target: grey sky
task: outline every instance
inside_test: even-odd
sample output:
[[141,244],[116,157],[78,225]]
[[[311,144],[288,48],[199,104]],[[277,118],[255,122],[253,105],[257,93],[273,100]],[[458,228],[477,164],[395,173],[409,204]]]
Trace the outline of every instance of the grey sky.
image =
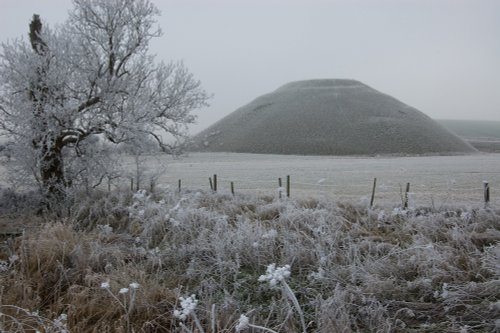
[[[199,124],[192,127],[192,132],[197,132],[260,95],[269,92],[290,81],[317,78],[350,78],[359,80],[406,103],[419,109],[433,118],[495,120],[500,120],[500,1],[494,0],[238,0],[156,0],[156,4],[162,12],[159,23],[165,35],[154,42],[151,49],[162,60],[183,60],[207,91],[214,94],[210,107],[199,112]],[[51,25],[63,22],[71,5],[70,0],[0,0],[0,41],[27,35],[27,28],[32,14],[37,13]]]

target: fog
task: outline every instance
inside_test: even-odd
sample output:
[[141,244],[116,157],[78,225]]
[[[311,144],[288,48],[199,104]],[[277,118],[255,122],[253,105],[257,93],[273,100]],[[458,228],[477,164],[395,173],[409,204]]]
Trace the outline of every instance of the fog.
[[[500,120],[500,37],[500,0],[387,0],[345,1],[269,0],[162,0],[154,1],[163,13],[158,22],[165,34],[151,44],[151,51],[157,54],[158,61],[183,60],[209,93],[213,94],[210,107],[197,111],[198,123],[190,129],[196,133],[262,94],[267,93],[290,81],[320,78],[353,78],[390,95],[436,119],[459,119]],[[63,22],[71,5],[70,0],[0,0],[0,42],[26,35],[32,14],[37,13],[52,26]]]

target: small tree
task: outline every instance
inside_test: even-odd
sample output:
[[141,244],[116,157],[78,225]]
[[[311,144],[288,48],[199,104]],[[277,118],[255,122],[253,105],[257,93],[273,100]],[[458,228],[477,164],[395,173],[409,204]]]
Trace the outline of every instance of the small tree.
[[88,185],[90,174],[95,182],[101,181],[108,171],[106,159],[110,156],[110,151],[103,154],[103,150],[123,143],[132,145],[140,137],[150,136],[162,151],[172,154],[178,152],[187,134],[186,127],[196,119],[191,113],[194,109],[205,106],[208,98],[199,81],[195,80],[182,63],[157,63],[152,55],[147,52],[150,40],[161,35],[161,31],[155,27],[159,10],[148,0],[73,0],[74,7],[64,25],[52,30],[43,25],[38,15],[34,15],[30,25],[29,44],[21,39],[2,44],[0,56],[0,129],[18,145],[17,151],[22,154],[16,161],[24,161],[23,168],[31,171],[46,196],[61,196],[67,188],[84,182]]

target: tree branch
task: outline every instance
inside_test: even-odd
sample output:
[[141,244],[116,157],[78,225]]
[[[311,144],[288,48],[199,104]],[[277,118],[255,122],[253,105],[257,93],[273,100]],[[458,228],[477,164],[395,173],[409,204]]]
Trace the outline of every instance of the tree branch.
[[77,112],[79,113],[83,111],[87,108],[96,104],[100,102],[100,97],[94,97],[87,100],[87,101],[83,103],[77,108]]

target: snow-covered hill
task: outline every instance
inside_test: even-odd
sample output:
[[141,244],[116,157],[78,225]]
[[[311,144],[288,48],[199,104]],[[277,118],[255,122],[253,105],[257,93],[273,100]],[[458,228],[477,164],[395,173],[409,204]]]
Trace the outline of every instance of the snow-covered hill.
[[417,154],[436,153],[464,153],[476,151],[475,149],[418,110],[403,103],[390,96],[377,91],[359,81],[342,79],[323,79],[291,82],[270,93],[259,97],[248,104],[240,108],[194,137],[194,150],[205,151],[288,154],[321,155]]

